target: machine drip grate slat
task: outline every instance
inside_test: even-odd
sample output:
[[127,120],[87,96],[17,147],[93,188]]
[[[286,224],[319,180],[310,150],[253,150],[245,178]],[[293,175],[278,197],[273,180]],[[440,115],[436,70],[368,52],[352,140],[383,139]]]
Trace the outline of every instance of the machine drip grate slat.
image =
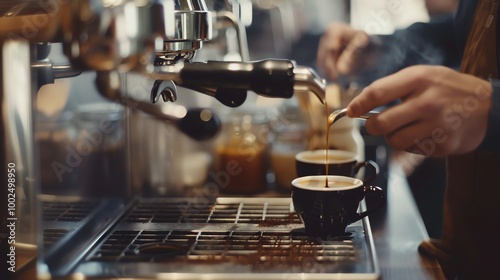
[[[183,231],[172,231],[168,232],[160,231],[155,232],[147,231],[114,231],[92,256],[89,261],[122,262],[142,261],[155,262],[163,262],[167,259],[188,260],[231,260],[237,257],[245,257],[262,262],[271,262],[280,261],[284,262],[297,261],[307,258],[311,258],[317,261],[354,261],[356,257],[356,250],[351,241],[353,237],[347,236],[335,240],[325,241],[311,240],[302,232],[298,234],[287,231],[262,231],[242,232],[220,231],[198,231],[194,230],[189,232]],[[159,245],[163,244],[171,246],[166,252],[166,257],[162,253],[140,249],[149,244]]]
[[46,249],[51,248],[53,244],[60,240],[63,237],[71,231],[69,229],[51,228],[47,228],[43,230],[44,240],[44,248]]
[[266,222],[281,224],[285,224],[290,223],[297,224],[301,223],[299,219],[294,213],[290,201],[282,201],[279,203],[270,204],[264,201],[260,203],[246,203],[225,201],[214,203],[192,203],[188,201],[182,201],[172,200],[174,201],[151,202],[141,201],[132,209],[125,219],[126,223],[261,223]]
[[341,279],[355,279],[360,275],[365,279],[377,279],[378,275],[371,237],[365,233],[371,234],[364,219],[348,226],[346,235],[323,240],[315,239],[307,236],[301,222],[295,213],[290,198],[245,198],[227,197],[208,203],[194,203],[190,198],[150,199],[142,198],[128,209],[120,221],[103,236],[86,256],[76,271],[89,272],[100,266],[102,270],[119,272],[126,276],[131,270],[136,277],[139,271],[146,277],[152,277],[158,273],[175,273],[175,277],[191,277],[196,278],[197,273],[213,273],[213,279],[236,279],[236,274],[251,273],[266,275],[263,279],[280,279],[282,273],[314,274],[321,278],[335,274],[342,275]]
[[42,201],[43,220],[46,222],[79,222],[86,218],[90,213],[94,211],[99,204],[99,201],[89,201],[67,202],[58,202],[50,201],[52,202]]

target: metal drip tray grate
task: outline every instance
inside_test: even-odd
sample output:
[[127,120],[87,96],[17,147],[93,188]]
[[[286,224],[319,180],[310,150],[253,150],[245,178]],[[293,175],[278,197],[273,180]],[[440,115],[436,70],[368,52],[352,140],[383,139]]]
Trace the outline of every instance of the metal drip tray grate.
[[86,218],[100,203],[96,201],[84,201],[68,202],[42,201],[43,220],[46,222],[79,222]]
[[84,221],[88,219],[92,212],[94,212],[101,202],[94,200],[78,200],[69,197],[49,196],[42,196],[42,208],[43,228],[44,250],[52,249],[53,246],[65,237],[72,233],[75,233],[75,230],[79,228]]
[[53,244],[60,240],[63,237],[71,231],[68,229],[48,228],[49,229],[44,229],[43,233],[44,237],[44,249],[46,249],[51,248]]
[[216,203],[200,203],[195,200],[194,201],[177,199],[169,201],[155,201],[141,200],[132,210],[127,216],[124,221],[127,223],[230,223],[246,223],[293,224],[300,224],[300,221],[293,211],[293,207],[289,199],[273,199],[273,201],[245,201],[245,202],[229,198],[219,198]]
[[121,199],[87,198],[66,196],[44,195],[40,196],[42,208],[43,248],[44,261],[54,275],[64,275],[70,268],[70,261],[83,257],[82,248],[90,247],[99,234],[105,234],[105,230],[109,229],[123,212],[125,208],[125,202]]
[[366,219],[348,226],[348,234],[329,240],[315,240],[306,236],[300,220],[295,216],[290,198],[220,198],[213,203],[190,203],[190,199],[162,199],[142,200],[132,207],[119,223],[93,249],[77,270],[87,275],[103,277],[102,272],[113,271],[113,277],[139,277],[174,276],[180,279],[197,279],[203,274],[206,279],[234,279],[242,275],[246,275],[253,279],[283,279],[284,273],[303,277],[307,273],[307,279],[327,279],[335,276],[339,279],[378,279],[378,273],[369,226]]
[[91,258],[90,261],[124,262],[163,262],[167,260],[222,261],[245,263],[260,266],[274,266],[280,262],[296,265],[304,261],[328,262],[343,261],[352,262],[356,260],[356,250],[353,244],[353,236],[342,237],[335,240],[323,241],[310,240],[303,232],[277,231],[233,231],[229,232],[223,231],[115,231]]

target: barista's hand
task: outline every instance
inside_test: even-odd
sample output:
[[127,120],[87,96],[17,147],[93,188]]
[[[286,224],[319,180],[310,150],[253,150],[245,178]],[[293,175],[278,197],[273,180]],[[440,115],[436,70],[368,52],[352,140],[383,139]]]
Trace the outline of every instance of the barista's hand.
[[335,81],[340,76],[351,76],[365,69],[373,59],[368,58],[374,52],[375,40],[365,32],[361,30],[354,29],[348,25],[343,23],[333,23],[327,28],[320,41],[317,53],[317,64],[319,68],[323,70],[325,75]]
[[385,136],[389,144],[395,148],[429,156],[442,156],[465,153],[473,150],[480,145],[486,133],[491,105],[492,86],[489,82],[470,75],[463,74],[442,66],[413,66],[376,81],[367,88],[349,104],[347,114],[351,117],[355,117],[365,113],[377,107],[398,99],[402,99],[400,103],[368,119],[366,123],[366,129],[371,134]]

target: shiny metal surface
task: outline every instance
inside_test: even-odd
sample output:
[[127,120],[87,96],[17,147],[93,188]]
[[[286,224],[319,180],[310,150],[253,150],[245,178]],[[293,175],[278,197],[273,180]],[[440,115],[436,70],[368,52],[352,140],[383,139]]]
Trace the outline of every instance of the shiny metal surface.
[[[347,116],[347,108],[344,108],[336,110],[329,115],[328,120],[329,124],[333,124],[342,118],[346,116]],[[359,116],[358,119],[367,119],[374,115],[378,114],[379,113],[375,111],[371,111],[367,113]]]
[[[121,78],[119,72],[99,72],[96,78],[96,85],[102,96],[114,102],[120,103],[125,106],[134,110],[138,110],[151,116],[159,120],[168,122],[176,127],[182,132],[193,139],[199,141],[211,139],[218,134],[221,128],[221,124],[217,115],[209,109],[200,109],[198,108],[188,109],[181,105],[169,104],[166,106],[155,105],[150,102],[139,100],[121,92]],[[176,89],[172,81],[164,81],[165,85],[159,86],[158,90],[165,90],[169,91],[173,94]],[[158,99],[160,95],[154,95],[152,99]],[[178,112],[184,112],[180,116]]]
[[126,1],[70,1],[69,11],[62,15],[63,40],[65,53],[77,68],[96,70],[102,71],[118,69],[122,71],[127,71],[137,68],[141,68],[150,63],[151,56],[154,52],[155,46],[158,40],[165,40],[175,36],[174,25],[176,24],[174,18],[174,0],[161,0],[139,1],[128,0]]
[[290,197],[260,198],[221,197],[212,202],[199,202],[190,198],[140,198],[105,235],[89,250],[89,254],[76,266],[75,272],[94,277],[125,279],[129,277],[159,279],[235,279],[239,278],[254,279],[294,279],[298,277],[308,279],[378,279],[379,275],[378,265],[369,223],[366,218],[353,224],[348,227],[349,235],[322,241],[308,238],[305,234],[302,224],[295,214]]
[[191,59],[196,51],[202,47],[203,42],[212,39],[212,14],[208,10],[203,0],[176,0],[174,3],[174,10],[173,15],[174,23],[172,26],[175,33],[163,39],[163,44],[161,48],[155,47],[156,54],[161,60],[156,63],[167,64],[173,63],[180,59]]
[[160,97],[161,96],[164,102],[175,102],[177,99],[177,89],[174,82],[170,80],[159,80],[155,81],[152,89],[151,90],[150,99],[151,103],[157,103]]
[[[40,235],[43,239],[44,249],[44,262],[49,268],[52,277],[71,275],[71,268],[79,262],[95,241],[100,236],[110,228],[120,217],[123,210],[127,208],[127,200],[115,198],[90,198],[66,196],[41,195],[40,198],[43,212],[40,227],[41,228]],[[62,259],[62,255],[67,256]]]
[[295,92],[302,94],[308,94],[311,92],[316,96],[317,96],[320,102],[323,103],[325,102],[326,86],[326,81],[322,78],[311,68],[302,66],[299,66],[294,69],[294,78],[295,82],[294,87]]
[[[115,69],[126,71],[147,67],[155,54],[168,63],[180,59],[191,59],[195,51],[202,47],[202,42],[212,38],[212,17],[203,0],[159,0],[137,1],[133,0],[115,1],[98,1],[86,0],[45,2],[41,1],[27,1],[21,2],[9,0],[0,4],[0,26],[9,28],[0,28],[0,36],[18,37],[34,42],[63,42],[65,55],[69,58],[73,67],[84,70],[108,71]],[[43,24],[38,24],[43,16]]]
[[2,249],[9,248],[9,252],[13,251],[14,257],[14,269],[18,270],[31,261],[37,253],[38,229],[39,214],[37,202],[37,194],[39,190],[38,174],[35,165],[37,161],[35,152],[32,110],[32,81],[30,71],[30,48],[28,42],[4,39],[0,39],[1,54],[0,59],[0,114],[1,118],[0,131],[0,163],[2,184],[1,191],[2,203],[2,224],[7,225],[0,229]]
[[31,65],[33,71],[37,71],[38,87],[40,87],[46,84],[50,84],[54,83],[55,79],[75,77],[83,73],[82,71],[73,69],[73,67],[67,64],[63,65],[55,65],[49,60],[44,60],[40,61],[34,61]]
[[[172,80],[178,85],[190,88],[194,86],[201,88],[206,88],[210,93],[210,87],[212,93],[217,87],[226,88],[241,88],[254,90],[257,94],[274,97],[289,98],[294,94],[283,91],[291,85],[295,94],[306,94],[313,93],[323,104],[325,99],[326,81],[319,76],[312,68],[301,66],[296,66],[292,61],[288,61],[288,78],[275,78],[276,72],[280,71],[284,71],[283,60],[270,60],[250,62],[221,62],[193,63],[188,64],[180,63],[173,65],[157,66],[154,71],[143,74],[151,79],[162,80]],[[252,88],[253,83],[265,84],[267,89],[276,86],[280,89],[270,95],[265,92],[260,91],[256,88]],[[210,79],[203,77],[215,73],[220,73],[219,79]],[[257,77],[256,79],[255,74],[265,68],[269,74]],[[192,72],[196,72],[200,79],[186,79]],[[237,75],[241,74],[238,80],[226,78],[236,74]]]
[[233,12],[221,11],[216,13],[216,17],[215,26],[216,29],[225,29],[231,27],[235,29],[236,33],[237,40],[239,52],[242,61],[249,61],[250,57],[248,47],[246,32],[244,25],[240,23],[238,19]]

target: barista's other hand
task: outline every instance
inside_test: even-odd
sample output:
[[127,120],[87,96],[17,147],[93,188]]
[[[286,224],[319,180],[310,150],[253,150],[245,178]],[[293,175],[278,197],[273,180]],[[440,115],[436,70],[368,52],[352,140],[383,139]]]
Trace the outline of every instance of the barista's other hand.
[[363,70],[368,67],[372,59],[369,59],[369,55],[373,52],[375,44],[375,37],[370,36],[362,30],[354,29],[348,25],[343,23],[334,23],[329,26],[321,37],[317,53],[317,66],[322,70],[327,77],[335,80],[340,76],[351,76]]
[[491,105],[492,87],[488,81],[439,66],[413,66],[376,81],[369,86],[349,104],[347,114],[351,117],[355,117],[365,113],[377,107],[399,99],[401,103],[389,108],[367,120],[366,129],[371,134],[385,136],[389,144],[395,148],[429,156],[442,156],[465,153],[476,149],[481,143],[486,133]]

